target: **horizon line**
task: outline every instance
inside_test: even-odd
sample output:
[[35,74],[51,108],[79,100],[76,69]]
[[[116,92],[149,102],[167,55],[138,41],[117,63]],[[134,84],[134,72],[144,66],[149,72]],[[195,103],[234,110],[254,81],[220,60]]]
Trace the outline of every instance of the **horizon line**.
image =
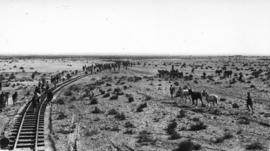
[[3,56],[94,56],[92,57],[99,56],[154,56],[152,57],[156,56],[161,57],[159,56],[169,57],[173,57],[190,56],[255,56],[266,57],[270,57],[270,54],[235,54],[111,54],[113,53],[106,54],[100,53],[102,54],[92,54],[82,53],[78,53],[70,54],[72,53],[60,54],[48,54],[50,53],[45,54],[39,53],[41,54],[24,54],[20,53],[14,54],[2,54],[0,53],[1,58]]

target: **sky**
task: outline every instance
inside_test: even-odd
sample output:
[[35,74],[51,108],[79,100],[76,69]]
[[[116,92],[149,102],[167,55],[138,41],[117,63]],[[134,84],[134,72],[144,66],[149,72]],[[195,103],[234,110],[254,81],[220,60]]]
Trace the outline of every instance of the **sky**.
[[0,54],[4,55],[51,54],[53,55],[58,54],[115,55],[206,55],[270,55],[270,0],[0,0]]

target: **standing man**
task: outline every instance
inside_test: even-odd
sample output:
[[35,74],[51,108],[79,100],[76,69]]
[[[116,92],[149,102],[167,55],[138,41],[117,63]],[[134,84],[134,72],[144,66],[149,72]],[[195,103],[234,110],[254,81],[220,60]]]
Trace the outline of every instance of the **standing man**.
[[7,149],[9,143],[9,139],[6,137],[4,132],[2,132],[0,136],[0,149]]
[[47,91],[47,100],[50,101],[53,99],[53,93],[49,88]]
[[2,110],[4,107],[4,96],[3,91],[0,95],[0,112],[2,112]]
[[250,92],[247,92],[246,106],[247,106],[248,111],[250,111],[251,109],[252,113],[254,113],[253,108],[253,104],[252,99],[250,95]]
[[10,92],[6,92],[4,96],[5,96],[4,99],[5,103],[4,101],[6,107],[8,105],[9,93]]
[[15,104],[17,101],[18,94],[17,91],[12,95],[13,104]]
[[171,84],[170,87],[170,91],[171,99],[173,99],[173,96],[175,89]]
[[32,106],[33,112],[36,112],[38,108],[39,104],[39,95],[35,90],[34,95],[34,97],[33,95],[31,102],[32,100]]

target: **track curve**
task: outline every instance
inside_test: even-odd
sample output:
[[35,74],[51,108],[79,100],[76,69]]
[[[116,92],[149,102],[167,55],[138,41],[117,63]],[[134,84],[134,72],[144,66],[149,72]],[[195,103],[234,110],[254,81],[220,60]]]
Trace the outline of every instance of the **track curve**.
[[[12,129],[11,134],[9,140],[10,140],[9,147],[10,150],[15,150],[19,149],[28,148],[32,149],[34,151],[43,151],[45,150],[44,137],[44,119],[46,106],[49,100],[47,100],[46,96],[47,95],[43,92],[40,97],[40,104],[37,112],[33,112],[32,102],[30,101],[27,103],[23,110],[18,116],[15,120],[16,120],[14,127]],[[61,90],[64,87],[78,80],[87,76],[89,75],[87,74],[83,75],[80,75],[69,80],[64,81],[63,83],[59,84],[54,88],[49,89],[54,93],[52,94],[54,94]]]

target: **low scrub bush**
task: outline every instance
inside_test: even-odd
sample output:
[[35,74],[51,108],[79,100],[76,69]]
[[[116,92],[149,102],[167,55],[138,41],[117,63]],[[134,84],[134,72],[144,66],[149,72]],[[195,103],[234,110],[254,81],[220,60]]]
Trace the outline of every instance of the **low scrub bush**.
[[107,93],[103,95],[103,98],[106,98],[110,96],[110,93]]
[[61,120],[66,118],[67,117],[63,112],[59,112],[58,116],[57,116],[56,120]]
[[65,96],[72,96],[72,94],[73,94],[71,90],[66,90],[64,93]]
[[193,131],[197,131],[202,130],[207,128],[207,126],[201,121],[195,121],[197,122],[192,122],[189,126],[188,130]]
[[102,111],[97,107],[95,107],[93,111],[92,112],[92,113],[97,114],[102,113]]
[[92,98],[90,103],[91,105],[98,104],[98,102],[97,98]]
[[194,148],[194,143],[188,139],[183,138],[182,140],[181,138],[179,145],[178,143],[178,148],[177,148],[172,151],[192,151]]
[[264,148],[262,144],[260,142],[256,141],[254,142],[253,142],[249,144],[246,145],[246,149],[249,150],[262,150]]
[[142,131],[141,131],[137,137],[138,141],[137,139],[137,143],[141,143],[139,144],[144,145],[154,144],[156,141],[156,139],[155,141],[151,135],[151,133],[145,130],[144,130]]
[[125,120],[126,118],[124,113],[117,113],[116,115],[115,113],[115,118],[119,120]]
[[55,103],[58,104],[63,105],[64,103],[64,99],[62,98],[58,98],[60,99],[57,99]]
[[148,107],[147,106],[147,103],[143,103],[141,104],[137,107],[136,113],[137,112],[142,112],[144,108]]
[[233,103],[232,106],[232,108],[239,108],[239,105],[237,103]]
[[247,117],[243,116],[242,116],[238,118],[237,123],[239,124],[243,124],[247,125],[251,122],[250,121]]
[[118,95],[114,95],[110,97],[110,100],[117,100],[118,99]]
[[117,110],[113,109],[111,109],[106,113],[109,115],[114,115],[119,114]]

